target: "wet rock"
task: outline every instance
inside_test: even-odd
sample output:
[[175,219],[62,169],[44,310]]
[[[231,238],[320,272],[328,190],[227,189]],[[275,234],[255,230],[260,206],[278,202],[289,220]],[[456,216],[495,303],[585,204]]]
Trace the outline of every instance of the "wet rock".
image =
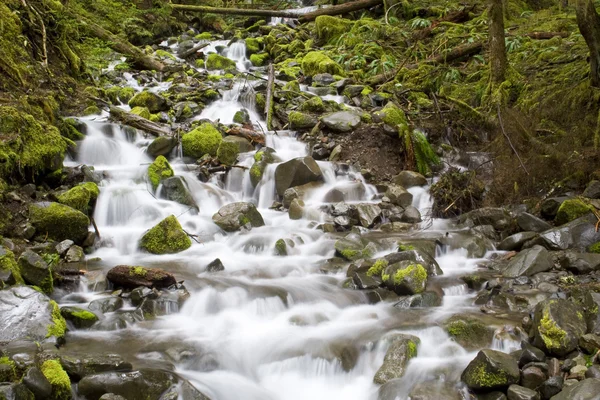
[[324,125],[330,129],[335,132],[350,132],[356,128],[360,125],[361,121],[360,115],[355,112],[351,111],[339,111],[322,117],[321,121]]
[[155,158],[159,156],[168,156],[177,145],[177,140],[172,137],[160,136],[153,140],[151,144],[147,147],[147,152],[150,157]]
[[450,383],[435,381],[433,382],[421,382],[416,384],[412,389],[408,397],[412,400],[463,400],[463,396],[459,388]]
[[422,293],[409,296],[402,297],[398,302],[394,304],[394,307],[400,309],[415,308],[436,307],[441,306],[442,302],[442,298],[437,292],[431,291],[427,291]]
[[226,232],[234,232],[244,228],[249,229],[264,226],[264,221],[261,214],[257,210],[255,205],[251,203],[241,202],[232,203],[222,207],[212,218],[213,222]]
[[356,235],[350,234],[344,238],[337,240],[335,244],[336,255],[341,257],[349,261],[355,261],[355,260],[371,258],[376,251],[377,250],[375,245],[369,241]]
[[327,192],[324,198],[325,202],[335,203],[347,201],[356,200],[363,198],[365,191],[365,186],[360,182],[349,182],[343,186],[339,186],[334,188]]
[[542,384],[547,378],[545,373],[539,368],[534,366],[524,368],[521,372],[521,380],[520,384],[524,387],[530,389],[535,390],[542,385]]
[[29,205],[29,216],[31,224],[35,227],[38,235],[43,236],[47,235],[48,239],[53,240],[62,241],[68,239],[72,240],[76,243],[80,243],[86,238],[90,221],[87,216],[81,212],[63,204],[47,202],[40,202]]
[[164,219],[144,234],[141,239],[140,244],[141,249],[154,254],[171,254],[180,252],[187,249],[191,246],[191,240],[185,232],[177,219],[174,215],[171,215]]
[[506,268],[501,273],[506,277],[515,278],[521,276],[531,276],[538,273],[549,271],[553,266],[551,255],[544,247],[535,245],[537,246],[521,251],[514,257],[510,261]]
[[357,204],[356,208],[358,219],[361,225],[366,228],[371,228],[380,219],[381,213],[381,209],[375,204]]
[[88,328],[98,321],[98,316],[91,312],[78,307],[62,307],[60,310],[62,316],[76,328],[79,329],[83,329]]
[[468,350],[474,350],[489,347],[492,343],[495,331],[495,328],[483,322],[475,316],[465,315],[455,315],[445,322],[444,327],[450,337],[460,345]]
[[583,197],[587,198],[596,199],[600,199],[600,181],[596,180],[591,180],[588,184],[582,195]]
[[505,209],[501,208],[484,207],[484,208],[477,209],[461,215],[459,218],[459,223],[469,226],[489,225],[493,226],[496,231],[503,231],[511,227],[512,221],[510,215]]
[[597,221],[596,217],[592,215],[588,215],[583,217],[579,218],[561,226],[545,231],[540,234],[540,240],[544,247],[553,250],[564,250],[574,248],[584,250],[593,244],[600,241],[600,232],[595,232],[595,225]]
[[498,250],[511,251],[520,251],[523,245],[530,240],[538,236],[536,232],[521,232],[510,236],[501,241],[498,246]]
[[283,197],[283,205],[286,209],[290,207],[291,203],[294,199],[303,199],[307,193],[322,186],[322,182],[311,182],[304,185],[297,186],[289,188],[290,189],[285,190]]
[[61,365],[73,381],[78,381],[87,376],[107,372],[127,372],[132,371],[132,364],[127,362],[118,354],[87,354],[83,355],[69,354],[62,354],[60,358]]
[[540,400],[540,396],[535,390],[529,389],[525,387],[514,384],[509,386],[507,393],[508,400]]
[[495,391],[493,392],[480,394],[476,397],[477,399],[478,400],[507,400],[507,398],[505,394],[501,392]]
[[298,220],[302,218],[304,213],[304,209],[305,205],[303,201],[299,199],[294,199],[291,203],[289,209],[289,218],[292,220]]
[[395,185],[390,185],[385,193],[385,197],[387,197],[392,204],[405,208],[411,205],[413,197],[411,193],[401,186]]
[[374,383],[379,384],[384,384],[393,379],[400,378],[404,375],[408,362],[413,358],[417,356],[417,349],[420,343],[420,339],[418,337],[410,335],[398,335],[391,340],[393,340],[385,355],[383,363],[374,376]]
[[468,258],[483,258],[487,252],[489,250],[493,249],[493,244],[489,239],[473,233],[452,232],[439,240],[443,245],[447,246],[451,249],[466,249]]
[[168,107],[167,103],[165,98],[159,95],[152,92],[147,91],[143,91],[135,95],[128,103],[131,108],[138,107],[146,107],[152,113],[156,113],[160,111],[167,111]]
[[421,174],[417,172],[405,170],[400,172],[400,173],[392,178],[392,183],[396,185],[401,186],[407,189],[416,186],[427,186],[427,179]]
[[519,382],[520,377],[519,368],[516,360],[509,355],[498,351],[486,349],[479,352],[474,360],[472,360],[463,372],[461,378],[470,389],[487,391],[500,390],[504,389],[511,385]]
[[31,367],[26,372],[23,377],[23,383],[35,397],[36,400],[42,400],[50,398],[52,390],[52,386],[48,380],[40,370],[39,368],[35,367]]
[[566,195],[561,197],[555,197],[549,198],[545,200],[541,203],[540,209],[542,217],[550,220],[554,219],[557,213],[560,206],[564,201],[570,199]]
[[128,289],[134,289],[140,286],[159,289],[163,288],[167,288],[176,284],[175,277],[170,273],[158,268],[149,268],[138,266],[133,266],[119,265],[108,271],[107,278],[111,283],[117,287]]
[[27,388],[25,384],[21,383],[14,383],[8,384],[0,384],[0,399],[5,400],[29,400],[35,397],[33,393]]
[[302,158],[296,158],[278,165],[275,172],[275,184],[278,195],[283,196],[286,190],[289,188],[306,184],[310,182],[323,181],[323,174],[315,160],[311,157],[304,157]]
[[207,272],[217,272],[225,270],[225,268],[220,259],[218,258],[215,259],[208,264],[206,268]]
[[564,378],[561,376],[554,376],[543,382],[539,389],[538,389],[540,393],[543,400],[547,400],[559,393],[560,393],[563,387],[564,382]]
[[562,268],[580,275],[590,273],[594,271],[600,270],[600,254],[588,253],[579,253],[572,251],[567,251],[559,256],[559,262]]
[[425,290],[428,275],[426,269],[420,264],[408,260],[392,264],[386,267],[382,275],[382,279],[386,287],[399,295],[412,295],[421,293]]
[[421,264],[427,271],[428,275],[432,276],[444,274],[439,265],[431,253],[422,248],[412,248],[414,249],[400,251],[386,255],[384,258],[390,265],[402,261],[412,261]]
[[522,213],[517,216],[517,225],[524,231],[542,232],[552,228],[550,224],[543,220],[528,213]]
[[[45,295],[29,287],[23,286],[17,286],[0,291],[0,342],[7,342],[22,338],[28,338],[32,340],[42,341],[49,335],[60,337],[64,336],[66,324],[59,311],[58,306]],[[35,319],[30,317],[35,315]]]
[[172,374],[158,370],[144,369],[135,371],[122,373],[112,372],[85,376],[79,383],[78,388],[78,393],[90,400],[96,400],[106,393],[113,393],[124,397],[129,400],[159,400],[162,394],[173,385],[176,381]]
[[98,399],[101,400],[128,400],[122,396],[113,394],[114,393],[108,393],[103,395]]
[[199,211],[199,209],[189,189],[184,177],[178,176],[173,176],[162,181],[162,189],[161,189],[158,197],[174,201]]
[[288,116],[289,123],[290,129],[297,130],[305,130],[313,128],[318,122],[317,118],[309,114],[296,111],[291,111]]
[[585,334],[587,328],[583,314],[583,309],[579,306],[569,301],[561,299],[552,299],[540,302],[535,309],[532,332],[530,336],[534,336],[533,345],[543,350],[548,354],[559,356],[563,356],[577,348],[579,337]]
[[586,372],[585,375],[586,378],[600,378],[600,367],[596,365],[593,365],[589,367]]
[[335,81],[334,77],[331,74],[327,73],[321,73],[323,74],[318,74],[314,75],[312,79],[313,83],[317,86],[328,86]]
[[412,205],[405,208],[400,218],[400,222],[413,223],[418,223],[422,221],[422,218],[420,213],[418,209]]
[[522,367],[532,362],[545,362],[546,357],[543,351],[525,341],[521,341],[521,350],[522,348],[521,354],[519,358],[519,366]]
[[595,354],[600,348],[600,336],[595,334],[585,334],[579,338],[579,347],[583,350],[588,354]]
[[116,311],[123,307],[123,301],[120,297],[114,296],[110,296],[103,299],[98,299],[91,302],[88,307],[91,311],[103,314]]
[[376,277],[372,277],[364,273],[360,273],[356,272],[352,275],[352,279],[357,288],[362,290],[367,289],[374,289],[378,288],[381,284],[381,280]]
[[70,247],[65,256],[65,261],[68,263],[73,263],[80,262],[85,260],[85,255],[84,250],[80,246],[74,245]]
[[578,383],[572,385],[566,388],[558,394],[553,397],[552,396],[552,400],[596,400],[600,399],[600,379],[593,378],[589,379],[586,379]]
[[72,240],[64,240],[55,246],[56,251],[59,256],[64,256],[69,249],[69,248],[75,244]]

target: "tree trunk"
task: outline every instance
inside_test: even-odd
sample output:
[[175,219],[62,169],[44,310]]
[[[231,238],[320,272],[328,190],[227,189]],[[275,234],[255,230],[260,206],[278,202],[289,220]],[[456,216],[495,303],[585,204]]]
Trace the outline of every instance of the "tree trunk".
[[589,61],[590,59],[590,68],[591,86],[596,87],[600,87],[600,18],[595,8],[593,0],[577,0],[576,7],[576,13],[578,26],[581,33],[585,40],[590,52]]
[[489,21],[489,52],[491,71],[492,85],[500,85],[505,79],[508,61],[507,63],[505,40],[503,2],[502,0],[490,0]]

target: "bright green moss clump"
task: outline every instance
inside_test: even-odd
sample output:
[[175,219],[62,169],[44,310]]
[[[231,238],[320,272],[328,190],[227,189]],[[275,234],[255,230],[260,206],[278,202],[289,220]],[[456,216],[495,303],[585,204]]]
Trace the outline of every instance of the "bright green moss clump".
[[128,103],[133,110],[137,107],[144,107],[148,109],[150,113],[154,113],[162,111],[166,108],[166,100],[159,95],[148,91],[138,92],[133,98],[131,98]]
[[8,278],[1,278],[7,281],[0,280],[0,289],[4,288],[5,285],[20,284],[24,283],[23,279],[20,273],[20,270],[14,256],[14,253],[8,249],[4,247],[0,247],[0,270],[3,276],[8,276]]
[[98,318],[95,314],[89,311],[85,310],[79,310],[81,311],[76,311],[71,313],[72,316],[78,319],[85,320],[97,320]]
[[0,357],[0,382],[11,382],[17,380],[17,374],[15,362],[7,357]]
[[561,225],[571,221],[589,213],[593,210],[593,206],[587,204],[581,200],[577,199],[570,199],[564,201],[560,206],[557,213],[555,218],[555,222],[559,225]]
[[66,332],[66,322],[64,318],[61,314],[59,306],[56,302],[51,300],[50,305],[52,308],[52,313],[51,313],[53,324],[49,325],[46,337],[51,337],[53,336],[57,338],[63,338]]
[[262,54],[251,54],[250,59],[251,63],[255,66],[263,66],[265,65],[269,58],[269,54],[265,53],[260,53]]
[[311,115],[304,113],[296,111],[291,111],[288,116],[290,128],[293,129],[305,129],[314,127],[318,121]]
[[383,272],[388,265],[389,264],[387,260],[383,259],[378,259],[373,265],[373,266],[368,269],[367,274],[369,276],[381,276]]
[[219,147],[217,152],[217,156],[220,162],[225,165],[234,165],[237,160],[237,157],[239,153],[239,147],[237,143],[228,141],[222,141]]
[[148,168],[148,176],[153,189],[153,191],[157,189],[161,181],[170,177],[174,176],[174,172],[167,160],[164,156],[158,156],[152,164]]
[[212,124],[206,122],[203,123],[197,128],[182,136],[182,147],[184,156],[199,158],[207,154],[213,156],[217,156],[217,151],[222,140],[222,136],[220,133]]
[[385,124],[394,127],[403,127],[408,126],[407,119],[404,111],[391,102],[388,102],[385,107],[375,113]]
[[148,272],[146,268],[139,266],[135,267],[131,267],[129,273],[130,275],[135,276],[133,275],[142,276],[146,276]]
[[565,342],[567,339],[567,333],[559,327],[555,322],[549,315],[547,310],[544,310],[543,317],[540,322],[539,331],[540,336],[548,350],[551,351],[555,349],[560,349],[564,347]]
[[67,191],[61,194],[57,198],[59,203],[66,205],[87,214],[89,203],[98,198],[99,192],[98,186],[92,182],[88,182],[74,187]]
[[41,371],[51,384],[52,388],[51,400],[66,400],[72,398],[71,391],[71,384],[70,379],[58,360],[46,360],[41,366]]
[[215,53],[212,53],[207,57],[206,62],[206,68],[209,70],[225,70],[235,68],[236,65],[234,61]]
[[473,380],[477,383],[478,387],[487,388],[492,388],[499,387],[507,385],[508,379],[506,375],[502,370],[496,373],[492,373],[486,369],[485,365],[482,364],[477,366],[473,373]]
[[300,110],[302,111],[315,112],[324,112],[325,110],[325,106],[321,97],[317,96],[316,96],[306,101],[300,106]]
[[334,61],[322,52],[312,51],[305,56],[302,61],[302,69],[305,75],[312,76],[321,73],[329,73],[333,75],[337,75],[344,76],[344,72],[341,66]]
[[245,41],[246,46],[247,54],[250,55],[257,53],[260,51],[260,42],[255,38],[246,38]]
[[118,98],[122,103],[126,104],[133,98],[135,94],[135,90],[133,88],[129,87],[124,87],[119,90],[118,94]]
[[150,119],[151,115],[151,114],[147,107],[142,107],[138,106],[136,107],[135,107],[130,111],[131,113],[139,116],[146,119]]
[[330,42],[333,40],[339,38],[343,34],[347,32],[351,29],[354,24],[354,22],[347,19],[329,16],[318,16],[315,20],[315,24],[317,36],[321,41],[326,42]]
[[70,239],[78,243],[83,241],[87,235],[90,221],[86,215],[81,212],[63,204],[55,203],[46,204],[44,203],[34,203],[29,206],[29,215],[31,223],[36,229],[37,235],[48,235],[48,239],[59,241]]
[[420,264],[410,264],[407,268],[398,270],[393,277],[395,285],[402,283],[407,276],[411,276],[419,282],[424,282],[427,278],[427,272],[425,268]]
[[140,247],[144,250],[154,254],[168,254],[177,253],[187,249],[191,246],[191,240],[188,235],[184,232],[179,222],[175,216],[171,215],[145,233],[141,240]]

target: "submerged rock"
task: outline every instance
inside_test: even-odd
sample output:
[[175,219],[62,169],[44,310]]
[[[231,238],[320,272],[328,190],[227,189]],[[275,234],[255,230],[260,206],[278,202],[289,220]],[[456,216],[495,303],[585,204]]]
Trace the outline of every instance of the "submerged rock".
[[486,349],[479,352],[474,360],[471,361],[463,372],[461,378],[470,389],[475,390],[482,390],[489,391],[506,389],[510,385],[518,383],[520,378],[519,368],[516,360],[509,355],[495,350]]
[[417,356],[417,350],[421,340],[418,337],[410,335],[399,335],[393,339],[393,340],[385,355],[383,364],[376,373],[374,377],[374,383],[379,384],[384,384],[393,379],[400,378],[404,375],[408,362],[413,358]]
[[128,289],[133,289],[142,286],[150,288],[155,288],[159,289],[166,288],[177,284],[175,277],[170,273],[161,269],[155,268],[149,268],[137,266],[132,266],[120,265],[111,269],[107,274],[107,279],[117,287]]
[[264,226],[264,220],[254,204],[243,202],[235,202],[222,207],[212,218],[213,222],[226,232],[234,232],[243,228],[241,227],[250,228]]
[[275,172],[275,183],[277,194],[283,196],[286,190],[289,188],[323,180],[323,175],[321,170],[315,160],[311,157],[300,157],[288,161],[278,165]]
[[533,345],[543,350],[548,354],[558,356],[564,356],[577,348],[579,338],[586,333],[587,329],[582,308],[567,300],[561,299],[552,299],[541,302],[536,306],[534,315],[532,331],[529,336],[533,336]]
[[200,210],[194,199],[189,189],[184,177],[178,176],[173,176],[162,181],[162,189],[160,192],[160,197],[183,204],[196,210]]
[[177,253],[187,249],[191,246],[191,239],[184,231],[176,217],[171,215],[149,230],[142,236],[140,243],[140,248],[154,254],[168,254]]

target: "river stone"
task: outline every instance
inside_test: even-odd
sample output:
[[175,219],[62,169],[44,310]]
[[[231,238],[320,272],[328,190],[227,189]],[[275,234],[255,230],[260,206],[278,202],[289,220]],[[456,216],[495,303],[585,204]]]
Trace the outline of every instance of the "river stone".
[[178,176],[173,176],[162,181],[162,187],[160,191],[159,197],[174,201],[194,209],[198,211],[199,209],[189,189],[184,177]]
[[421,214],[417,208],[411,205],[407,207],[406,207],[403,212],[400,218],[400,222],[413,223],[418,223],[422,221],[422,217]]
[[387,189],[385,193],[385,197],[387,197],[392,204],[405,208],[411,205],[413,199],[413,195],[404,188],[404,187],[396,185],[390,185]]
[[526,341],[521,341],[521,350],[522,348],[521,354],[519,358],[519,366],[522,367],[532,362],[545,362],[546,357],[543,351],[533,346]]
[[525,368],[521,372],[521,380],[520,384],[524,387],[530,389],[535,390],[542,385],[542,384],[547,378],[545,373],[539,368],[535,366],[530,366]]
[[347,182],[342,186],[338,186],[329,190],[325,195],[323,201],[331,203],[336,203],[353,200],[357,200],[363,198],[365,194],[365,185],[361,182]]
[[101,400],[127,400],[125,397],[111,393],[108,393],[103,395],[98,399]]
[[552,397],[551,400],[600,400],[600,379],[594,378],[590,378],[577,383],[570,386],[566,388],[558,394]]
[[534,337],[533,345],[543,350],[548,354],[558,356],[564,356],[577,348],[579,338],[586,333],[587,328],[582,307],[575,304],[570,301],[562,299],[551,299],[542,301],[536,306],[534,315],[532,331],[529,335]]
[[[15,286],[1,291],[0,292],[0,342],[7,342],[22,338],[23,339],[27,338],[31,340],[43,341],[54,327],[58,334],[61,325],[64,327],[65,322],[59,314],[57,319],[52,316],[56,306],[46,295],[26,286]],[[54,325],[58,322],[58,326]]]
[[131,363],[125,361],[120,355],[114,354],[84,354],[80,355],[74,354],[61,354],[60,359],[61,365],[73,381],[78,381],[87,376],[107,372],[130,372],[133,368]]
[[356,209],[358,216],[359,221],[362,226],[366,228],[371,228],[374,224],[380,220],[381,214],[381,210],[378,205],[365,203],[356,205]]
[[206,270],[208,272],[217,272],[225,270],[225,268],[220,259],[218,258],[217,258],[211,262],[207,265]]
[[399,295],[412,295],[424,292],[427,284],[427,279],[428,275],[427,271],[423,265],[407,260],[388,265],[382,274],[382,278],[386,287]]
[[437,292],[433,291],[427,291],[422,293],[409,296],[401,297],[399,301],[393,305],[396,308],[402,309],[413,308],[438,307],[442,305],[442,298]]
[[387,351],[382,365],[375,374],[373,382],[381,385],[393,379],[400,378],[404,375],[408,362],[413,358],[417,356],[417,349],[420,343],[420,339],[418,337],[410,335],[399,335],[394,338]]
[[416,384],[412,389],[409,395],[410,400],[463,400],[464,398],[460,389],[451,383],[435,381],[433,382],[430,381],[426,382],[421,382]]
[[483,208],[477,209],[461,215],[459,218],[459,223],[471,226],[489,225],[493,226],[496,231],[503,231],[511,227],[512,221],[509,212],[502,208],[485,207]]
[[309,114],[295,111],[290,112],[288,117],[290,129],[295,130],[299,130],[310,129],[317,125],[318,121],[315,117]]
[[141,249],[154,254],[171,254],[180,252],[187,249],[192,245],[191,240],[174,215],[171,215],[164,219],[144,234],[141,239],[140,244]]
[[582,195],[583,197],[593,199],[600,199],[600,181],[596,180],[591,180],[588,184]]
[[519,251],[526,242],[538,236],[537,232],[521,232],[516,234],[509,236],[500,242],[498,246],[498,250],[509,251]]
[[541,272],[546,272],[552,269],[553,265],[552,258],[549,252],[543,247],[537,245],[531,248],[521,251],[514,257],[510,261],[502,273],[506,277],[515,278],[521,276],[531,276]]
[[357,289],[363,290],[368,289],[374,289],[378,288],[381,284],[381,280],[376,277],[372,277],[364,273],[354,272],[352,275],[352,280],[355,285]]
[[134,289],[140,286],[159,289],[166,288],[177,284],[175,277],[170,273],[158,268],[150,268],[135,266],[119,265],[108,271],[107,278],[115,287],[119,287],[127,289]]
[[495,332],[495,327],[483,322],[481,319],[474,315],[459,315],[451,316],[443,325],[449,336],[460,345],[466,349],[472,351],[483,348],[489,347],[492,343]]
[[517,225],[524,231],[542,232],[546,230],[553,228],[549,223],[533,215],[524,212],[517,216]]
[[18,258],[18,263],[21,275],[26,283],[41,288],[45,293],[50,294],[53,292],[53,278],[51,269],[41,256],[31,250],[27,250]]
[[75,244],[72,240],[64,240],[55,246],[56,251],[59,256],[64,256],[69,249],[69,248]]
[[123,307],[123,301],[121,297],[115,296],[109,296],[109,297],[101,299],[94,300],[90,303],[88,307],[91,311],[104,314],[118,310]]
[[83,329],[91,327],[95,323],[99,320],[98,316],[91,312],[87,310],[77,307],[65,306],[60,309],[61,315],[68,321],[73,324],[74,327],[78,329]]
[[592,214],[577,219],[558,227],[545,231],[540,234],[540,239],[545,247],[552,250],[564,250],[572,248],[584,250],[591,245],[600,241],[600,231],[596,232],[595,227],[598,219]]
[[416,248],[411,250],[406,250],[388,254],[383,258],[390,264],[394,264],[403,261],[412,261],[422,265],[426,270],[429,276],[433,276],[442,275],[443,273],[439,265],[433,256],[423,248]]
[[312,80],[314,85],[315,83],[316,85],[317,86],[328,86],[335,81],[334,77],[331,74],[327,73],[321,73],[313,76]]
[[560,393],[563,387],[564,383],[564,378],[561,376],[554,376],[543,382],[539,389],[538,389],[541,395],[542,399],[547,400]]
[[361,121],[360,115],[355,112],[351,111],[339,111],[322,117],[321,122],[330,129],[335,132],[349,132],[353,130],[360,125]]
[[27,387],[34,395],[36,400],[42,400],[50,398],[52,390],[52,386],[48,380],[40,370],[39,368],[34,366],[34,367],[29,368],[23,377],[23,382]]
[[29,400],[34,398],[33,393],[29,390],[25,384],[21,383],[10,383],[12,384],[4,383],[5,384],[0,383],[0,399],[5,400]]
[[507,393],[508,400],[540,400],[540,395],[536,391],[519,385],[514,384],[509,386]]
[[336,241],[334,246],[336,251],[336,255],[350,261],[355,261],[361,259],[367,259],[372,257],[377,250],[375,245],[371,242],[356,235],[351,234]]
[[581,275],[590,273],[594,271],[600,270],[600,254],[590,253],[579,253],[572,251],[566,251],[565,253],[559,256],[559,262],[561,267],[574,273],[575,274],[581,274]]
[[289,208],[289,212],[288,212],[290,220],[298,220],[302,218],[304,213],[304,207],[305,205],[303,201],[299,199],[294,199],[291,203]]
[[324,184],[321,182],[311,182],[306,184],[298,186],[292,187],[286,190],[283,195],[283,205],[285,208],[289,208],[293,200],[297,198],[302,200],[306,194],[310,191],[319,188]]
[[234,136],[230,135],[225,137],[222,142],[230,143],[234,143],[237,147],[239,153],[244,153],[249,152],[254,150],[255,148],[246,138],[238,136]]
[[403,187],[408,189],[415,186],[427,186],[427,179],[423,175],[419,173],[414,171],[404,170],[397,175],[392,178],[392,183]]
[[79,246],[75,245],[74,245],[70,247],[65,256],[65,261],[68,263],[73,263],[80,262],[85,260],[85,254],[83,248]]
[[555,218],[559,208],[562,203],[567,200],[571,198],[567,196],[562,196],[558,197],[554,197],[548,198],[543,201],[540,206],[540,212],[542,217],[552,221]]
[[170,154],[177,144],[177,140],[172,137],[160,136],[153,140],[151,144],[148,146],[147,151],[148,155],[153,159],[159,156],[167,156]]
[[162,394],[174,384],[176,380],[172,374],[160,370],[144,369],[123,373],[119,372],[111,372],[86,376],[78,383],[78,394],[82,395],[88,400],[98,400],[103,394],[110,393],[122,396],[129,400],[159,400]]
[[600,348],[600,336],[595,334],[585,334],[579,338],[579,347],[583,350],[588,354],[595,354]]
[[504,389],[511,385],[519,382],[520,376],[519,368],[516,360],[510,355],[494,350],[486,349],[480,351],[475,358],[471,361],[463,372],[461,378],[470,389],[487,391],[500,390]]
[[306,184],[310,182],[323,181],[323,175],[321,170],[315,160],[311,157],[302,157],[300,158],[296,158],[280,164],[276,167],[275,176],[275,183],[277,194],[283,196],[286,190],[289,188]]
[[47,235],[49,240],[62,241],[68,239],[72,240],[76,243],[80,243],[86,238],[90,222],[88,217],[81,212],[63,204],[47,202],[40,202],[29,205],[29,216],[31,224],[35,227],[38,235],[43,236]]
[[244,227],[249,229],[264,226],[264,220],[254,204],[245,202],[237,202],[235,203],[231,203],[220,208],[219,211],[212,216],[213,222],[226,232],[236,232]]

